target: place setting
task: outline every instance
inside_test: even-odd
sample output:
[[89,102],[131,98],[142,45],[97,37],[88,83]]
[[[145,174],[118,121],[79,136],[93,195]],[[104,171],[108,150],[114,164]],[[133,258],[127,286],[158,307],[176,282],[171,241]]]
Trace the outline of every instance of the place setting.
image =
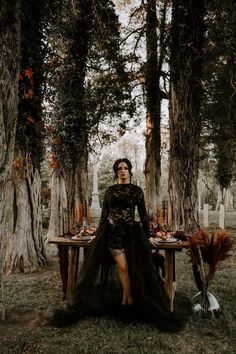
[[174,231],[176,232],[171,231],[170,227],[169,225],[165,225],[161,226],[160,224],[156,225],[152,225],[152,226],[150,230],[151,235],[153,238],[154,243],[166,243],[164,244],[173,243],[180,243],[181,241],[186,239],[186,238],[183,231]]
[[97,229],[96,226],[85,226],[81,225],[83,226],[78,226],[70,228],[69,229],[64,235],[61,235],[73,241],[85,241],[89,242],[91,241],[95,238],[95,234]]

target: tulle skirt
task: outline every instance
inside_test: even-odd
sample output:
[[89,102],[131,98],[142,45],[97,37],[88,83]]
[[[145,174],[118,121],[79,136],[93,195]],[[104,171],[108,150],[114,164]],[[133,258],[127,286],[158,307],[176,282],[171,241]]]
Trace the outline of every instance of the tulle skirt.
[[[124,223],[114,226],[107,222],[99,226],[96,236],[86,255],[77,283],[73,292],[71,305],[66,312],[59,311],[54,314],[54,321],[60,326],[71,324],[86,316],[97,316],[110,315],[116,318],[122,318],[127,320],[147,322],[157,325],[160,330],[173,331],[180,329],[182,325],[179,319],[169,309],[169,300],[166,293],[162,279],[153,264],[153,260],[148,241],[141,226],[137,221],[130,223]],[[122,289],[118,278],[117,271],[114,260],[111,254],[109,247],[116,248],[125,248],[131,284],[131,289],[133,300],[133,305],[121,305],[122,299]]]

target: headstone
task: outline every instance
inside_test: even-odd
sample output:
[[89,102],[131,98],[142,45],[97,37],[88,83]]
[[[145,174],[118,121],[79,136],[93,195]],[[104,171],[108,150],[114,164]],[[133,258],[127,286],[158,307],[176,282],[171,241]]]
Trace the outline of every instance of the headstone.
[[201,209],[201,191],[199,191],[198,194],[198,210],[200,213]]
[[99,201],[98,182],[97,170],[97,166],[98,165],[94,164],[93,169],[93,189],[92,193],[91,212],[91,223],[97,225],[98,225],[100,218],[101,213],[101,209]]
[[220,206],[220,210],[219,223],[219,227],[222,229],[224,229],[225,225],[225,204],[221,203]]
[[209,204],[203,204],[203,226],[205,227],[209,227]]

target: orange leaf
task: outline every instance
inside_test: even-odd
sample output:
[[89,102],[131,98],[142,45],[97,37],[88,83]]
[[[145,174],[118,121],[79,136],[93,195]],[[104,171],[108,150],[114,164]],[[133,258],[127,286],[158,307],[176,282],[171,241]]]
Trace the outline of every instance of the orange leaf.
[[27,117],[27,123],[29,124],[33,124],[34,122],[34,118],[33,120],[32,116],[28,116],[30,117]]
[[33,77],[33,73],[31,69],[28,67],[26,68],[24,73],[27,78],[32,82]]
[[52,154],[51,157],[51,162],[49,163],[49,167],[53,169],[54,170],[58,168],[59,164],[57,157],[55,154]]
[[48,166],[54,170],[58,168],[58,161],[53,161],[49,164],[50,165]]
[[56,145],[60,145],[61,143],[61,139],[60,138],[56,138],[53,143]]
[[57,158],[55,154],[52,154],[51,157],[52,162],[53,161],[57,161]]
[[20,166],[20,162],[19,159],[17,159],[13,161],[13,165],[17,170]]
[[53,127],[49,126],[48,125],[47,129],[50,134],[54,133],[55,129]]
[[32,99],[33,97],[33,90],[31,89],[29,89],[27,93],[24,94],[26,95],[24,95],[26,99]]

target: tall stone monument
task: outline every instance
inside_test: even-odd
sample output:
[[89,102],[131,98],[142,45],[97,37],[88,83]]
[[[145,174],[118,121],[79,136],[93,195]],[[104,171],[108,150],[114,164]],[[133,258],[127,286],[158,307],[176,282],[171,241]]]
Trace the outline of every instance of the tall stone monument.
[[225,204],[221,203],[220,205],[220,209],[219,222],[219,227],[222,229],[226,228],[225,227]]
[[203,204],[203,226],[205,227],[209,227],[209,204]]
[[97,168],[97,164],[95,163],[93,166],[93,189],[92,193],[91,212],[91,223],[97,225],[98,225],[100,218],[101,213],[101,209],[99,201],[98,182]]

